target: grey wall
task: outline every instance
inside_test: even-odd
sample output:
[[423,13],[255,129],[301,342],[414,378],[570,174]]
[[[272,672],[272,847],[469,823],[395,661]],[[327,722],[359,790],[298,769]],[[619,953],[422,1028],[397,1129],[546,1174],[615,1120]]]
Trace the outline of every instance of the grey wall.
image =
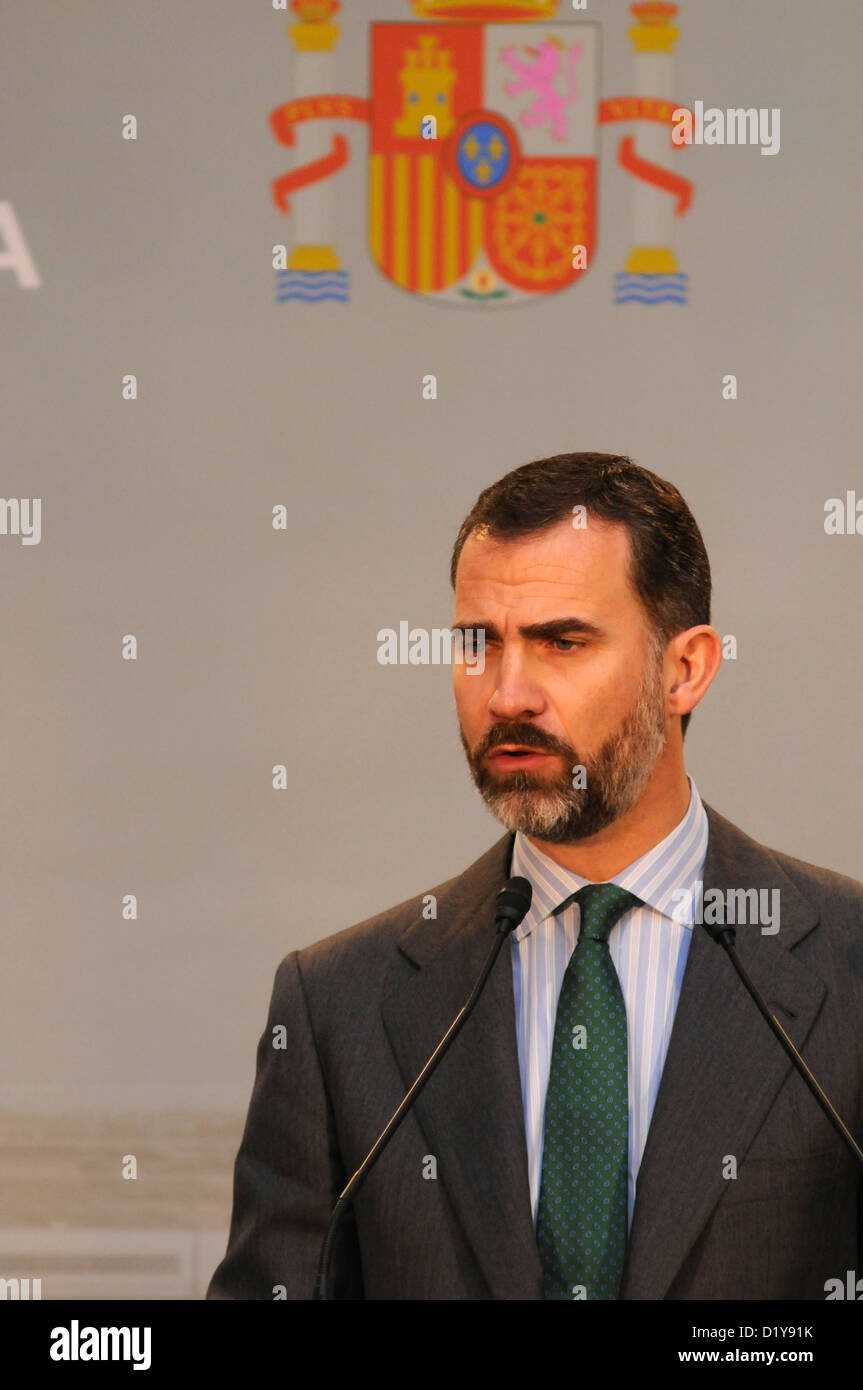
[[[3,496],[43,498],[40,545],[0,535],[2,626],[2,1103],[17,1139],[4,1151],[4,1208],[9,1226],[74,1220],[82,1185],[63,1168],[63,1137],[127,1114],[129,1139],[110,1133],[98,1181],[113,1184],[146,1114],[219,1112],[229,1123],[211,1157],[219,1201],[228,1199],[228,1164],[244,1113],[273,973],[281,956],[459,872],[501,834],[470,785],[459,741],[447,668],[379,666],[376,632],[405,618],[426,628],[452,621],[447,559],[457,527],[482,487],[524,460],[568,449],[620,450],[679,485],[702,527],[714,574],[714,626],[739,642],[691,723],[685,755],[703,797],[753,836],[785,851],[859,878],[863,772],[858,709],[863,670],[859,609],[863,538],[824,534],[824,500],[863,486],[858,445],[861,194],[858,107],[863,42],[857,0],[682,2],[674,64],[676,101],[781,108],[781,151],[703,146],[680,152],[680,167],[696,185],[692,210],[674,225],[674,247],[691,283],[687,305],[614,305],[612,284],[632,245],[634,182],[615,162],[618,140],[638,124],[601,128],[597,251],[590,272],[568,291],[500,312],[447,308],[394,288],[373,265],[366,246],[367,127],[343,121],[353,156],[333,185],[338,249],[352,277],[350,304],[275,303],[271,246],[292,237],[269,192],[294,157],[271,136],[267,113],[294,93],[294,56],[283,13],[235,0],[72,0],[47,8],[7,0],[0,70],[4,156],[0,200],[11,202],[42,280],[35,290],[0,270]],[[345,3],[335,64],[337,92],[368,95],[368,24],[412,17],[407,3]],[[634,67],[625,3],[595,0],[585,17],[602,25],[601,95],[630,94]],[[58,1155],[39,1214],[25,1196],[24,1171],[49,1151]],[[123,1225],[122,1204],[105,1202],[88,1223]],[[722,374],[738,375],[739,400],[721,399]],[[138,375],[139,400],[121,400],[121,377]],[[438,375],[439,400],[422,400],[420,378]],[[271,789],[273,764],[288,765],[289,790]],[[138,921],[121,919],[124,893],[138,894]],[[124,114],[138,116],[138,141],[120,139]],[[120,659],[125,633],[139,638],[138,661]],[[53,1117],[50,1130],[20,1128],[20,1116]],[[290,509],[285,533],[269,523],[276,503]]]

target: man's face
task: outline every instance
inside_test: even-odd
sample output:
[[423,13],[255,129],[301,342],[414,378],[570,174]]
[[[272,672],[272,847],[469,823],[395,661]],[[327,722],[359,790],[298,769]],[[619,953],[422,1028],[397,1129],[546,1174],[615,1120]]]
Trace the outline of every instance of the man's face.
[[662,652],[652,649],[642,605],[627,579],[629,536],[624,526],[589,520],[586,530],[575,530],[568,519],[530,538],[504,541],[470,535],[461,554],[456,575],[454,628],[485,628],[485,669],[470,671],[463,661],[454,667],[454,689],[462,742],[473,778],[491,812],[507,829],[555,844],[573,843],[595,834],[622,816],[639,800],[665,747],[666,726]]

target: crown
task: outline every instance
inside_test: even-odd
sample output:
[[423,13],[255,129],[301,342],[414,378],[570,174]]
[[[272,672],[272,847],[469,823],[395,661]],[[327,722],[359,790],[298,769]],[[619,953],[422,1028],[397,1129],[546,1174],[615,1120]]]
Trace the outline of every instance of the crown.
[[551,18],[556,12],[558,0],[412,0],[413,13],[419,18],[426,19],[475,21],[508,20],[545,20]]
[[303,23],[326,23],[340,7],[340,0],[291,0],[291,9]]

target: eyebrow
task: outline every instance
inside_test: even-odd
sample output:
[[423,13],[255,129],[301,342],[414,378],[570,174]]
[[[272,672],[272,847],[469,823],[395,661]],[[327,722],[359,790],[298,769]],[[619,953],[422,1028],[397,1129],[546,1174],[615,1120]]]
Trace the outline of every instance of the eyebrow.
[[[580,633],[587,636],[600,637],[605,635],[603,629],[588,620],[572,617],[563,617],[521,626],[517,629],[521,636],[529,640],[554,639],[572,633]],[[454,624],[450,630],[454,632],[479,629],[483,630],[488,640],[501,640],[499,631],[492,622],[477,621]]]

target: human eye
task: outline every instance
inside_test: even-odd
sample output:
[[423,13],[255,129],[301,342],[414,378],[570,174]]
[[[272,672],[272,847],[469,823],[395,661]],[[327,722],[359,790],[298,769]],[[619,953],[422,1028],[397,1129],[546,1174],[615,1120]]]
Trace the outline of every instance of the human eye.
[[[582,648],[586,646],[586,642],[576,639],[570,639],[559,637],[552,640],[558,651],[569,651],[575,648]],[[562,647],[556,645],[561,643],[565,645]]]

